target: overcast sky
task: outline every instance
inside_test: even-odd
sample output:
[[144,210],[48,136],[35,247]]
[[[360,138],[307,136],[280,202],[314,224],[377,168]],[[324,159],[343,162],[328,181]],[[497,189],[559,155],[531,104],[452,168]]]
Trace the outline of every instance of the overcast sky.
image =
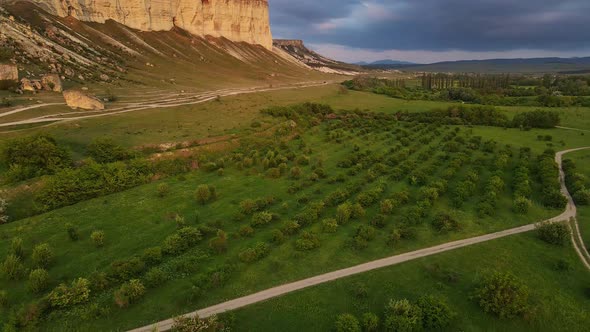
[[308,46],[325,55],[345,61],[371,61],[385,59],[403,60],[424,63],[449,60],[515,57],[578,56],[590,56],[590,0],[269,0],[273,35],[277,38],[303,39]]

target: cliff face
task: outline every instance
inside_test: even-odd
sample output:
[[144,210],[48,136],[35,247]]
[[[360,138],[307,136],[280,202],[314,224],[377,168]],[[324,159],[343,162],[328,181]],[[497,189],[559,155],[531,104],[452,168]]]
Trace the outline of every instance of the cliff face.
[[71,16],[82,21],[103,23],[110,19],[132,28],[144,31],[167,31],[176,26],[195,35],[204,36],[224,37],[233,41],[259,44],[268,49],[272,49],[272,38],[269,21],[268,0],[30,0],[54,15],[63,17]]

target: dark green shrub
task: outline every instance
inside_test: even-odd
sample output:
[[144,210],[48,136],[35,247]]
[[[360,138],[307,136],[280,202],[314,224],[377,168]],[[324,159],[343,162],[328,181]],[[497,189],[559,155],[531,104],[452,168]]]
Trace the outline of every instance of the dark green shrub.
[[195,195],[197,202],[203,205],[207,203],[216,199],[217,195],[215,187],[206,184],[198,185]]
[[169,277],[163,269],[156,267],[151,269],[145,274],[144,280],[146,286],[150,288],[155,288],[162,285],[163,284],[169,279]]
[[245,225],[241,227],[239,231],[239,234],[244,237],[251,237],[253,236],[255,231],[254,230],[251,226],[247,225]]
[[68,152],[63,148],[59,146],[53,137],[45,135],[38,135],[28,137],[9,140],[5,141],[0,156],[0,161],[11,168],[15,167],[19,169],[19,173],[12,173],[14,177],[9,180],[18,181],[47,174],[52,174],[64,168],[68,168],[71,163],[71,158]]
[[78,229],[72,224],[71,223],[67,223],[66,226],[66,230],[70,239],[70,240],[75,241],[79,240],[79,236],[80,237]]
[[263,212],[255,213],[252,218],[251,225],[254,227],[265,225],[271,222],[273,218],[273,217],[272,213],[264,211]]
[[11,242],[9,253],[10,254],[14,255],[20,258],[24,258],[24,252],[23,239],[19,237],[14,237]]
[[223,253],[228,250],[227,249],[227,233],[222,230],[218,230],[217,235],[216,237],[210,240],[209,245],[212,250],[219,254]]
[[424,296],[419,298],[416,304],[422,310],[422,325],[425,330],[440,331],[449,325],[454,316],[453,311],[449,307],[445,299],[433,296]]
[[104,231],[93,231],[91,234],[90,238],[95,247],[99,248],[104,246],[105,236],[105,235]]
[[109,277],[119,281],[123,281],[128,280],[141,274],[145,269],[145,263],[141,259],[137,257],[132,258],[123,260],[118,260],[110,264]]
[[375,332],[379,331],[379,318],[376,314],[372,313],[364,313],[361,319],[362,325],[362,330],[365,332]]
[[266,256],[270,251],[270,249],[267,244],[262,242],[258,242],[254,247],[246,249],[239,253],[238,258],[243,262],[250,263],[258,260]]
[[126,149],[115,143],[112,139],[98,138],[91,143],[87,148],[87,154],[91,157],[97,162],[101,164],[110,163],[117,161],[127,160],[136,157],[136,153]]
[[1,271],[4,278],[11,280],[17,280],[23,275],[24,271],[24,267],[21,261],[20,257],[13,254],[9,254],[5,259],[1,266]]
[[342,314],[337,317],[335,324],[335,328],[336,332],[361,332],[361,329],[360,324],[358,320],[354,315],[350,314]]
[[36,269],[31,271],[29,275],[28,288],[31,292],[36,294],[46,290],[49,284],[49,275],[47,271],[43,269]]
[[552,223],[547,222],[536,225],[537,234],[540,239],[550,244],[557,245],[564,245],[569,241],[570,237],[570,231],[568,226],[564,222],[556,223]]
[[523,283],[510,273],[494,272],[484,278],[475,292],[475,298],[480,306],[486,313],[490,313],[501,318],[511,318],[525,314],[528,310],[528,304],[529,290]]
[[121,286],[114,294],[115,303],[122,308],[126,307],[130,304],[138,301],[145,293],[145,286],[137,279],[133,279],[126,283]]
[[71,282],[73,283],[69,286],[63,283],[54,289],[48,296],[48,300],[52,307],[67,308],[71,306],[80,304],[88,301],[90,294],[90,283],[87,279],[79,278]]
[[55,256],[51,247],[47,244],[40,244],[35,247],[32,253],[33,264],[38,267],[42,268],[46,268],[52,265],[54,261]]
[[439,232],[445,232],[454,231],[460,229],[460,225],[458,221],[452,216],[450,214],[441,212],[436,215],[432,222],[433,227]]
[[402,331],[418,331],[422,329],[422,322],[423,318],[421,308],[405,299],[403,300],[390,300],[385,309],[384,329],[391,332]]
[[143,252],[141,259],[143,261],[148,265],[156,265],[162,262],[162,248],[157,246],[158,247],[153,247],[145,249]]
[[338,227],[338,223],[335,218],[332,218],[328,219],[324,219],[322,222],[322,231],[326,233],[334,233],[337,231]]
[[301,235],[300,238],[295,241],[295,246],[296,250],[303,251],[307,251],[315,249],[319,247],[320,245],[320,241],[318,236],[314,233],[308,231],[304,231]]

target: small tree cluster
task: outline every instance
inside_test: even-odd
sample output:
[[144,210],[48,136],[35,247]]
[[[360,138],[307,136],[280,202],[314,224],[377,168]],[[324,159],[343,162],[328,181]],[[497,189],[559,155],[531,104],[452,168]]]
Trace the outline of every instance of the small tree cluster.
[[557,245],[564,245],[569,241],[570,237],[570,230],[566,223],[564,222],[553,223],[549,222],[545,222],[537,225],[536,228],[538,236],[540,239],[550,244]]
[[510,273],[494,272],[484,278],[478,287],[475,291],[475,298],[484,312],[493,314],[501,318],[511,318],[525,314],[528,310],[528,304],[529,290],[523,283]]
[[198,186],[196,191],[195,192],[195,197],[198,203],[203,205],[208,203],[216,199],[217,197],[217,193],[215,187],[211,185],[203,184]]
[[129,304],[133,303],[139,300],[145,293],[145,287],[139,279],[133,279],[128,282],[123,284],[114,294],[114,299],[116,304],[121,308],[129,306]]
[[48,295],[48,299],[52,307],[64,308],[83,303],[88,301],[91,292],[90,287],[90,283],[87,279],[79,278],[71,282],[73,283],[69,286],[63,283],[57,287]]
[[300,238],[295,241],[295,248],[300,251],[307,251],[315,249],[319,247],[320,246],[320,242],[319,237],[315,233],[307,231],[303,231],[300,237]]

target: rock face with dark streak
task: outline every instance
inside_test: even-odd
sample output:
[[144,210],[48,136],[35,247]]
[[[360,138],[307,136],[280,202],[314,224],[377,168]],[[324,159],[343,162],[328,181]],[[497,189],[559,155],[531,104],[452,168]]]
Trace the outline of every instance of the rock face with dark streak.
[[10,64],[0,64],[0,81],[17,82],[18,82],[18,69],[16,65]]
[[63,17],[71,16],[82,21],[103,23],[111,19],[132,28],[144,31],[168,31],[175,27],[183,29],[195,35],[204,36],[224,37],[232,41],[259,44],[268,49],[272,49],[272,39],[269,20],[268,0],[28,0],[35,3],[52,14]]

